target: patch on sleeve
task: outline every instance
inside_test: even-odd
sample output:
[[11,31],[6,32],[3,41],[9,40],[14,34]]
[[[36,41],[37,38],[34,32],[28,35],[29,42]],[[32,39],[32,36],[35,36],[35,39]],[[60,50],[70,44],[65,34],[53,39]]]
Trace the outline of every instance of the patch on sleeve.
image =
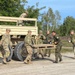
[[57,39],[59,38],[58,36]]

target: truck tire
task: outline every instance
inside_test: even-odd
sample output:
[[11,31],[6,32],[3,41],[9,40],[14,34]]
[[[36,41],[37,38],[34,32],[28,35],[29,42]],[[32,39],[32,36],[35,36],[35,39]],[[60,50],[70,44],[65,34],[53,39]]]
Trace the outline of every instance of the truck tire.
[[25,47],[24,46],[24,42],[19,43],[15,48],[14,53],[15,60],[16,59],[20,61],[22,61],[26,58],[27,54],[27,51]]
[[13,48],[12,50],[11,46],[9,46],[10,54],[7,59],[7,62],[11,61],[13,54]]

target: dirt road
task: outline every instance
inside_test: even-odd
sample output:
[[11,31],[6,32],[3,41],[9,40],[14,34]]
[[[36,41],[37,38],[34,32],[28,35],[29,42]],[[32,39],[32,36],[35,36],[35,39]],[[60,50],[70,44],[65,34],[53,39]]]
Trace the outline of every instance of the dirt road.
[[4,65],[0,63],[0,75],[75,75],[75,59],[73,57],[73,53],[66,53],[61,55],[63,55],[63,61],[62,62],[57,64],[53,63],[54,59],[54,54],[52,54],[50,58],[48,57],[44,58],[46,59],[40,60],[42,59],[36,60],[34,60],[32,64],[27,65],[22,62],[18,61],[15,61],[13,60],[6,65]]

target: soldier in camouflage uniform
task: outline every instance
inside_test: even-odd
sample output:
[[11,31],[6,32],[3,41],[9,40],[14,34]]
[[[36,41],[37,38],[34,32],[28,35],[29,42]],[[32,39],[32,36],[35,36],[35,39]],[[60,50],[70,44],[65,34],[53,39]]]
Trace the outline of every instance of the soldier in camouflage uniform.
[[55,31],[52,31],[53,38],[54,40],[54,44],[56,45],[55,54],[55,62],[53,63],[58,63],[58,58],[60,63],[62,60],[62,56],[60,52],[61,52],[62,44],[60,39],[57,35]]
[[[43,35],[42,30],[40,30],[39,33],[38,37],[39,37],[40,44],[43,44],[45,39],[47,38]],[[43,54],[45,54],[45,49],[43,49]]]
[[70,35],[71,42],[69,39],[69,43],[70,42],[73,44],[74,56],[75,59],[75,35],[74,30],[71,30]]
[[42,43],[42,45],[45,39],[46,39],[42,32],[42,29],[41,31],[40,29],[39,34],[38,36]]
[[25,64],[31,63],[32,53],[33,52],[32,47],[32,37],[31,33],[33,33],[29,30],[27,35],[26,36],[24,40],[25,46],[27,50],[28,54],[25,60],[24,61]]
[[[46,40],[46,44],[52,44],[52,40],[53,38],[51,34],[50,35],[50,31],[47,31]],[[51,51],[50,49],[46,49],[45,53],[45,57],[48,53],[48,57],[50,57]]]
[[9,46],[11,45],[11,41],[10,34],[9,34],[11,30],[10,29],[6,29],[6,33],[3,35],[0,43],[3,47],[4,51],[3,58],[3,63],[6,64],[7,63],[6,59],[10,54]]
[[[24,18],[27,17],[28,13],[26,10],[25,12],[20,15],[20,18]],[[19,20],[17,23],[17,25],[21,26],[24,25],[23,20]]]
[[[39,54],[41,54],[43,60],[44,56],[43,49],[37,49],[37,58],[39,58]],[[42,44],[42,41],[38,35],[36,38],[35,44]]]

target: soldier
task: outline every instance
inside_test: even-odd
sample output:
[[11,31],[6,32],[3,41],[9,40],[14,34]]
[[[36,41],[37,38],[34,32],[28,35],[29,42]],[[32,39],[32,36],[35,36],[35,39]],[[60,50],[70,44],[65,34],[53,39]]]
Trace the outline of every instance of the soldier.
[[53,38],[54,40],[54,44],[56,45],[55,54],[55,62],[53,63],[58,63],[58,58],[60,63],[62,60],[62,56],[60,52],[61,52],[62,44],[60,39],[57,35],[55,31],[52,31]]
[[[45,39],[47,38],[43,35],[42,30],[40,30],[39,33],[39,35],[38,35],[40,42],[41,40],[40,44],[43,44]],[[43,54],[45,54],[45,50],[43,48]]]
[[[26,10],[25,12],[20,15],[20,18],[24,18],[27,17],[28,13]],[[17,25],[21,26],[24,25],[23,20],[19,20],[17,23]]]
[[24,61],[25,64],[27,64],[31,63],[32,53],[33,52],[32,49],[32,37],[31,33],[33,33],[29,30],[27,35],[26,36],[24,40],[25,46],[27,50],[28,54],[25,60]]
[[[44,56],[43,49],[37,49],[37,58],[39,58],[39,54],[41,54],[43,60]],[[36,39],[36,43],[34,44],[42,44],[42,41],[41,41],[39,36],[37,36]]]
[[41,31],[40,29],[39,34],[38,36],[42,43],[43,43],[46,38],[45,37],[42,32],[42,29]]
[[[53,37],[52,36],[50,33],[49,29],[47,32],[46,38],[46,42],[47,44],[51,44],[52,42]],[[48,53],[48,57],[50,57],[51,51],[50,49],[46,49],[45,53],[45,57]]]
[[71,30],[70,33],[70,37],[71,41],[68,42],[71,42],[73,44],[74,56],[75,59],[75,34],[74,30]]
[[4,51],[3,58],[3,64],[6,64],[8,62],[6,60],[9,55],[10,55],[9,46],[11,45],[11,41],[10,34],[9,34],[11,30],[10,29],[6,29],[6,33],[3,35],[1,40],[0,43],[3,47]]

